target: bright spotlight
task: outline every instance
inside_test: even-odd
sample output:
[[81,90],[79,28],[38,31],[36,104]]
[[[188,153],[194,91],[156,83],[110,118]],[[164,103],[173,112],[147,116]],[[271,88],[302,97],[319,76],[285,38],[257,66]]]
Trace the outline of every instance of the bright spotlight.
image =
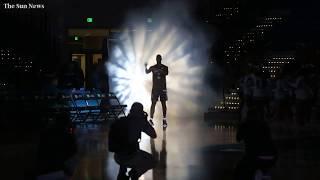
[[149,30],[143,25],[138,26],[131,30],[126,31],[122,33],[117,43],[112,46],[109,61],[107,65],[109,71],[110,81],[110,90],[115,93],[121,102],[130,106],[136,101],[142,102],[147,110],[151,103],[152,75],[144,73],[144,64],[146,63],[150,66],[156,64],[156,55],[161,54],[163,58],[161,62],[169,68],[169,75],[167,76],[168,102],[168,115],[176,115],[187,112],[192,112],[197,111],[198,103],[197,105],[198,97],[202,95],[200,90],[203,85],[204,65],[198,64],[200,56],[196,57],[200,48],[196,48],[193,40],[191,34],[178,27],[162,21],[159,25],[159,27]]

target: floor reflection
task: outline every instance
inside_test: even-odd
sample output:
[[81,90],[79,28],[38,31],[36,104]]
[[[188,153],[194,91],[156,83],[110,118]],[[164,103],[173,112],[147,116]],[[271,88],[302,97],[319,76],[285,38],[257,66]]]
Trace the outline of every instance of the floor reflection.
[[152,176],[153,180],[166,180],[166,175],[167,175],[166,171],[167,165],[167,157],[166,140],[166,130],[164,130],[163,133],[161,148],[160,152],[156,150],[155,143],[154,139],[150,139],[151,151],[154,157],[155,156],[158,161],[158,163],[156,167],[152,170]]
[[[241,158],[243,151],[243,147],[235,142],[236,128],[224,126],[208,127],[200,118],[169,118],[169,126],[165,132],[162,128],[162,123],[161,118],[155,119],[155,127],[159,138],[152,140],[147,136],[142,134],[140,148],[156,156],[159,162],[155,169],[149,171],[140,178],[140,180],[208,180],[216,179],[221,180],[232,180],[232,176],[234,168],[237,162]],[[294,134],[285,138],[282,136],[277,137],[275,143],[279,153],[279,159],[272,171],[272,180],[283,180],[285,179],[298,180],[304,179],[313,180],[320,180],[320,146],[319,135],[302,132],[302,135]],[[116,180],[119,167],[114,161],[113,154],[108,151],[108,125],[93,126],[89,125],[76,128],[76,133],[79,150],[77,156],[78,161],[73,180]],[[4,144],[0,154],[2,162],[5,162],[1,168],[3,170],[2,179],[21,179],[33,172],[36,167],[36,154],[37,146],[31,142],[28,144]],[[313,129],[318,131],[320,124],[316,124]],[[307,128],[305,131],[309,132]]]
[[[155,121],[155,128],[159,138],[151,139],[143,133],[140,145],[141,149],[153,154],[158,160],[157,166],[143,175],[139,180],[177,180],[200,179],[204,180],[211,179],[206,177],[208,169],[207,164],[203,163],[203,154],[202,149],[212,144],[229,144],[234,142],[234,129],[230,128],[224,128],[220,127],[213,130],[197,120],[191,119],[178,119],[169,121],[169,126],[166,130],[162,130],[162,121]],[[116,180],[119,167],[115,162],[113,158],[113,153],[108,152],[107,141],[108,143],[108,126],[96,126],[92,127],[84,127],[78,128],[77,134],[79,147],[79,151],[78,155],[79,161],[73,180]]]
[[[142,135],[140,146],[141,149],[150,153],[157,157],[159,161],[157,166],[143,175],[139,180],[193,180],[197,179],[204,180],[210,180],[214,179],[225,180],[232,180],[233,170],[237,162],[241,158],[243,151],[243,147],[235,142],[236,128],[223,126],[217,126],[213,128],[208,127],[200,121],[193,119],[170,119],[168,128],[164,132],[161,120],[155,121],[155,126],[158,136],[156,139],[150,139],[147,135]],[[73,180],[116,180],[119,167],[115,162],[113,158],[113,153],[108,153],[108,126],[99,126],[95,127],[86,127],[78,128],[77,134],[79,147],[79,151],[78,155],[79,161]],[[317,170],[320,169],[320,143],[317,137],[308,137],[295,139],[277,141],[276,145],[279,150],[279,159],[275,167],[272,171],[273,176],[272,179],[277,180],[289,179],[296,180],[305,179],[312,180],[316,180],[320,179],[320,175]]]
[[[78,155],[79,161],[73,179],[76,180],[109,180],[116,179],[116,174],[118,171],[118,167],[113,160],[113,153],[108,153],[107,142],[108,130],[107,126],[97,126],[93,127],[77,128],[78,146],[79,146]],[[109,173],[113,171],[115,173]]]

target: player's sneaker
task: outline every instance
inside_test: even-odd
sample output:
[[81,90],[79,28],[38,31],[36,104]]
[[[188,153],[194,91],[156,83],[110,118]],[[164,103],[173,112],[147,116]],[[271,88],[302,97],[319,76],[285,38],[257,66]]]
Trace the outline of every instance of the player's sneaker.
[[163,128],[167,128],[168,125],[167,120],[164,119],[163,122]]

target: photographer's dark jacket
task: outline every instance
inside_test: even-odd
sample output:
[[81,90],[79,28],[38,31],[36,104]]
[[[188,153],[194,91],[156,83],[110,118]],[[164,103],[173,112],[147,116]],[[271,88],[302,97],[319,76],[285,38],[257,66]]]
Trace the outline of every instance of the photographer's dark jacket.
[[[154,138],[156,137],[156,133],[154,129],[149,123],[146,116],[142,114],[140,115],[129,114],[127,118],[122,118],[115,123],[111,126],[111,131],[117,131],[121,133],[121,137],[120,138],[116,138],[117,143],[116,151],[115,153],[119,155],[128,155],[133,154],[139,150],[139,139],[141,139],[141,132],[143,132],[150,136]],[[109,141],[113,139],[115,138],[109,138]],[[111,135],[114,133],[110,133]]]

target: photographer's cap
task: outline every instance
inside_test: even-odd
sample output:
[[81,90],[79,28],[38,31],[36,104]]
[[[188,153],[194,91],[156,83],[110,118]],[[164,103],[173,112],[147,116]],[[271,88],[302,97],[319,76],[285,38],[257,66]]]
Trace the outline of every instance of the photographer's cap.
[[138,113],[143,112],[143,105],[141,103],[137,102],[136,102],[132,104],[130,111],[130,113]]

